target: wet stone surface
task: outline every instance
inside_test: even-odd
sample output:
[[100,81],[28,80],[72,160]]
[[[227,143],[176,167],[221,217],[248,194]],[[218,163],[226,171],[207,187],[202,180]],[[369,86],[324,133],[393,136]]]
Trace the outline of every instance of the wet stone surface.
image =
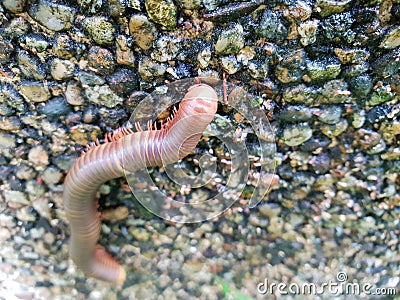
[[[400,292],[400,225],[400,33],[400,5],[398,0],[335,1],[327,0],[228,1],[224,0],[80,0],[76,1],[24,0],[0,0],[0,299],[119,299],[273,299],[282,295],[259,294],[256,287],[267,278],[270,283],[318,283],[337,282],[337,273],[345,272],[349,283],[370,283],[374,288],[391,288],[398,294],[376,299],[397,299]],[[219,132],[228,127],[234,128],[236,142],[244,140],[253,170],[244,180],[247,184],[239,200],[219,217],[198,223],[186,224],[168,222],[148,212],[130,193],[123,178],[104,183],[99,190],[99,209],[102,213],[100,242],[127,270],[127,281],[122,285],[109,284],[85,276],[68,257],[70,230],[62,199],[65,176],[86,146],[128,122],[131,113],[149,93],[164,91],[167,83],[200,75],[211,75],[221,79],[224,73],[229,84],[236,84],[256,96],[245,100],[269,121],[275,135],[276,153],[267,164],[274,164],[279,181],[257,206],[250,209],[247,204],[257,182],[268,183],[268,176],[259,172],[261,148],[248,120],[230,107],[220,103],[216,117],[210,128]],[[232,154],[207,131],[192,159],[180,162],[187,173],[199,174],[201,161],[196,154],[207,153],[216,158],[219,184],[208,183],[203,191],[173,183],[161,168],[148,169],[163,193],[177,201],[196,203],[222,189],[225,183],[219,175],[230,172]],[[322,295],[286,295],[285,299],[329,299],[342,297],[326,293]],[[228,99],[245,99],[228,87]],[[157,102],[144,109],[146,117],[161,104]],[[369,295],[346,295],[350,299],[368,299]]]

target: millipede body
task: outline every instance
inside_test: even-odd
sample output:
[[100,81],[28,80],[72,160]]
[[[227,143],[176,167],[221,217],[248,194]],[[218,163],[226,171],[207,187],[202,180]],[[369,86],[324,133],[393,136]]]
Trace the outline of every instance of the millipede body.
[[213,119],[217,109],[218,96],[213,88],[204,84],[198,84],[190,87],[173,118],[157,130],[149,126],[148,130],[144,131],[140,129],[136,132],[124,129],[114,136],[108,136],[105,143],[90,146],[87,151],[80,156],[67,174],[64,185],[63,199],[67,217],[71,227],[70,248],[70,256],[78,267],[88,276],[112,282],[123,283],[126,277],[126,273],[123,267],[109,254],[101,246],[97,245],[100,232],[100,214],[97,209],[96,193],[101,185],[108,180],[123,176],[126,170],[132,172],[151,166],[163,166],[177,161],[193,151],[207,126]]

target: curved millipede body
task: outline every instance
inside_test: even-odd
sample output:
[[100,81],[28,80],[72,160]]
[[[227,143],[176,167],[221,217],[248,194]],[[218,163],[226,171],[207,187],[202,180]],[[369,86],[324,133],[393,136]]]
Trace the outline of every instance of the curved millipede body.
[[68,173],[64,185],[64,204],[68,220],[71,228],[70,249],[70,255],[74,262],[86,275],[108,281],[120,283],[125,281],[126,274],[122,266],[97,243],[100,231],[100,214],[97,210],[96,192],[105,181],[122,176],[126,170],[133,172],[140,169],[152,166],[163,166],[177,161],[194,150],[204,130],[214,117],[217,107],[218,96],[212,87],[204,84],[198,84],[191,87],[180,104],[179,108],[174,117],[165,124],[158,130],[150,128],[146,131],[132,132],[123,128],[123,133],[113,137],[108,136],[106,143],[89,147],[87,152],[79,157]]

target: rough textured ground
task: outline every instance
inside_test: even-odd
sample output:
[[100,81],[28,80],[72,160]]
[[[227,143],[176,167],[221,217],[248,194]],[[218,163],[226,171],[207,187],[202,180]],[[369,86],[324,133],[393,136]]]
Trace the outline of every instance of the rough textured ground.
[[[399,116],[400,74],[400,2],[396,0],[333,1],[323,0],[255,0],[251,2],[216,0],[116,0],[70,1],[0,0],[0,299],[273,299],[272,295],[258,293],[257,285],[267,279],[269,283],[329,283],[344,279],[344,283],[370,284],[372,293],[379,287],[400,294],[400,224],[400,125]],[[246,205],[254,180],[250,179],[242,199],[219,218],[196,224],[172,224],[150,214],[123,189],[124,184],[117,180],[102,186],[100,203],[105,215],[100,240],[127,268],[128,276],[124,286],[116,286],[85,277],[73,264],[68,255],[69,230],[62,203],[63,179],[82,147],[127,122],[132,111],[144,96],[169,82],[200,75],[222,76],[223,71],[231,83],[240,84],[256,96],[255,105],[265,111],[275,132],[277,173],[280,178],[279,185],[255,208],[249,210]],[[225,121],[246,131],[249,123],[227,108],[221,107],[217,114]],[[223,148],[207,138],[199,146],[205,149],[213,148],[217,159],[224,159]],[[172,194],[181,195],[174,185],[164,182],[165,175],[155,168],[152,175],[161,178],[161,186]],[[319,296],[299,296],[295,299],[330,298],[334,295],[326,293]],[[250,133],[248,144],[252,155],[258,154]],[[347,298],[373,298],[379,296],[354,295]],[[222,164],[218,170],[222,172],[227,165]]]

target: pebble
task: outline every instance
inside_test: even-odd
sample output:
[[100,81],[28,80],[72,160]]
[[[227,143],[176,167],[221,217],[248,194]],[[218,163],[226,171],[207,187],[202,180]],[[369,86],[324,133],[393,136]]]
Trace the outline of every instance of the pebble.
[[320,81],[324,81],[335,78],[339,75],[341,70],[341,66],[339,62],[334,59],[330,58],[330,59],[311,61],[307,61],[307,70],[308,74],[311,79],[311,80]]
[[134,38],[135,43],[143,50],[147,50],[151,48],[156,37],[158,33],[155,25],[151,22],[148,19],[145,15],[140,14],[136,14],[131,17],[129,23],[129,32]]
[[338,122],[332,125],[328,124],[324,124],[320,129],[323,134],[330,138],[336,137],[338,136],[346,130],[348,126],[348,122],[346,119],[342,119]]
[[[95,141],[100,137],[101,133],[100,127],[96,126],[87,124],[83,124],[81,125],[77,125],[70,128],[70,130],[71,138],[77,143],[84,146],[88,145],[90,142]],[[56,165],[61,169],[65,169],[65,168],[59,165]]]
[[65,95],[66,100],[69,104],[78,106],[83,104],[85,101],[85,100],[82,95],[82,92],[81,87],[80,87],[78,82],[74,81],[70,81],[67,85],[66,90],[64,95]]
[[43,64],[37,59],[28,55],[27,53],[23,51],[19,51],[17,56],[18,64],[19,67],[21,71],[25,77],[30,78],[37,80],[42,80],[46,78],[47,74],[47,72]]
[[100,46],[93,46],[89,49],[88,58],[88,65],[91,67],[95,69],[102,74],[105,75],[112,73],[114,71],[116,62],[113,53],[107,49],[99,47]]
[[400,46],[400,27],[398,26],[394,26],[390,28],[389,28],[386,33],[384,38],[379,47],[387,49],[392,49],[397,47]]
[[150,19],[157,24],[161,25],[162,29],[167,30],[171,30],[176,27],[177,19],[177,8],[172,0],[145,0],[145,7]]
[[53,166],[49,166],[51,167],[46,168],[41,175],[41,177],[46,184],[55,184],[59,183],[63,175],[61,171],[57,168]]
[[166,71],[167,69],[165,65],[161,63],[158,63],[154,61],[148,57],[143,57],[139,62],[138,71],[141,78],[142,79],[148,82],[152,82],[155,78],[162,76]]
[[26,4],[26,0],[2,0],[2,4],[4,7],[6,9],[13,13],[21,13],[24,11]]
[[283,24],[282,19],[282,13],[273,10],[265,9],[260,22],[256,29],[256,33],[260,36],[276,41],[280,41],[285,39],[288,35],[288,31],[287,27]]
[[217,41],[215,44],[215,49],[217,55],[223,55],[234,54],[238,52],[244,47],[244,43],[243,28],[240,24],[236,24],[229,28],[222,31],[219,36]]
[[52,76],[55,80],[59,80],[61,81],[69,79],[73,77],[75,68],[75,64],[68,60],[62,60],[57,58],[52,61],[50,68],[50,71]]
[[97,104],[106,106],[106,107],[110,108],[114,107],[123,103],[123,98],[122,98],[112,91],[110,87],[107,85],[104,85],[100,86],[89,86],[84,90],[85,96],[90,102]]
[[28,157],[29,162],[31,162],[34,166],[39,167],[44,167],[48,165],[49,163],[49,156],[47,152],[44,148],[43,146],[35,146],[29,150]]
[[94,41],[96,43],[100,45],[107,45],[112,44],[114,40],[115,30],[113,24],[107,21],[107,18],[100,16],[87,17],[83,22],[83,26],[88,32]]
[[128,69],[121,69],[106,78],[107,79],[110,89],[119,94],[128,95],[129,95],[138,89],[138,78],[137,73],[132,70]]
[[309,20],[299,24],[297,30],[300,36],[300,41],[303,46],[307,46],[312,44],[316,42],[317,31],[318,29],[319,24],[319,20]]
[[16,147],[16,143],[15,138],[13,135],[4,133],[0,133],[0,148],[1,150],[6,149],[13,149]]
[[26,205],[30,205],[30,203],[27,198],[25,194],[25,193],[19,191],[5,190],[3,194],[5,199],[6,203],[13,202],[11,203]]
[[55,31],[64,31],[69,29],[72,27],[76,12],[73,8],[63,5],[47,1],[39,1],[39,3],[37,4],[30,5],[28,11],[29,15],[38,22],[50,30]]
[[51,98],[51,94],[48,86],[39,81],[35,81],[33,82],[23,82],[20,88],[20,92],[28,99],[31,101],[36,102],[44,102]]
[[135,67],[135,57],[134,53],[131,48],[132,46],[132,39],[127,37],[123,35],[119,35],[116,39],[116,58],[117,64],[124,65],[131,67]]
[[71,110],[71,109],[67,102],[65,98],[61,97],[54,97],[46,102],[44,106],[41,109],[42,113],[47,116],[52,117],[56,117],[58,118],[67,115]]
[[29,35],[24,35],[19,38],[20,43],[24,49],[29,50],[35,52],[41,53],[47,50],[50,46],[50,44],[46,37],[40,34],[27,34]]
[[335,124],[339,122],[342,112],[342,108],[339,106],[323,106],[325,107],[321,107],[320,114],[318,115],[318,119],[323,122],[327,124]]
[[312,130],[307,123],[298,123],[300,124],[290,125],[286,126],[283,132],[283,139],[286,145],[291,146],[296,146],[300,145],[311,138],[312,136]]

